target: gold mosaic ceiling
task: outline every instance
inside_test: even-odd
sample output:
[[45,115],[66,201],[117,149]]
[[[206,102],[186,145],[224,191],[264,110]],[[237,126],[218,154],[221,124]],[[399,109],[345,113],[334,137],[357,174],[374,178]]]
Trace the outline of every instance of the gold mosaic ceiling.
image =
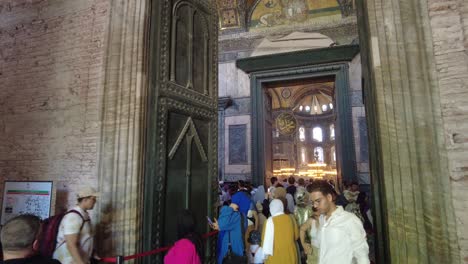
[[247,28],[251,29],[266,28],[279,25],[290,25],[314,20],[321,21],[337,22],[342,18],[355,14],[355,8],[354,1],[316,0],[216,0],[219,16],[219,24],[221,30]]
[[[329,105],[333,102],[334,92],[334,81],[327,81],[325,82],[314,82],[316,83],[307,82],[299,83],[279,84],[275,87],[269,87],[268,92],[271,97],[272,103],[272,109],[291,109],[294,111],[304,111],[311,114],[320,114],[329,110],[331,110]],[[307,105],[311,108],[308,112],[304,109]],[[322,109],[323,105],[327,105],[327,109]],[[303,110],[298,108],[303,105]],[[319,106],[316,108],[314,112],[314,106]]]

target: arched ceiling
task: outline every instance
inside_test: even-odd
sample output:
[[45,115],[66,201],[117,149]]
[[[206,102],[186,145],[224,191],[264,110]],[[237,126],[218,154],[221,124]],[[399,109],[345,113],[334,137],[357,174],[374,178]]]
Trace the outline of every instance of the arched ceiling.
[[298,108],[301,103],[306,103],[311,106],[312,104],[303,101],[308,99],[313,100],[314,96],[316,97],[320,105],[332,103],[334,95],[334,81],[329,79],[316,79],[314,80],[301,80],[285,82],[280,82],[269,84],[264,88],[267,88],[272,100],[272,109],[277,109]]

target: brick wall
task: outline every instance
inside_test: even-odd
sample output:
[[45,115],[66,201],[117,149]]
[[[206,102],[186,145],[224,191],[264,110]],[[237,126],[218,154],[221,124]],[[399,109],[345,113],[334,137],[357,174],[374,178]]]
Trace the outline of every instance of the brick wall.
[[0,190],[3,190],[3,180],[53,180],[57,195],[57,210],[75,204],[75,191],[84,184],[97,185],[97,155],[100,130],[100,108],[104,77],[103,73],[106,35],[108,30],[110,1],[105,0],[56,1],[38,0],[11,0],[0,2]]
[[459,244],[461,248],[461,255],[464,262],[468,263],[468,219],[468,99],[468,2],[463,0],[429,0],[429,13],[433,36],[436,67],[440,89],[442,112],[444,123],[446,146],[448,151],[449,165],[453,199],[457,225]]

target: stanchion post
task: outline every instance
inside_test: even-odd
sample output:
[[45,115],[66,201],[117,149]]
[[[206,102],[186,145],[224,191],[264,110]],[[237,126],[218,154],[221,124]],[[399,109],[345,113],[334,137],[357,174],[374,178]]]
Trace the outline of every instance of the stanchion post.
[[116,263],[119,264],[123,264],[124,262],[124,257],[122,256],[117,256],[116,259]]

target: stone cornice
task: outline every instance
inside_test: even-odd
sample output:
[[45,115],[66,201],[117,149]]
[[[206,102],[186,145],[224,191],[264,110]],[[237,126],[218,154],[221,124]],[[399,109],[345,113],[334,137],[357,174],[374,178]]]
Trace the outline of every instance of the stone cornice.
[[230,97],[219,97],[218,100],[218,111],[223,111],[232,104],[232,98]]
[[301,50],[301,51],[290,52],[260,56],[236,60],[236,66],[245,72],[248,73],[256,71],[261,71],[304,66],[347,61],[351,61],[359,52],[359,46],[355,45],[345,45],[341,46],[338,46],[326,48]]

